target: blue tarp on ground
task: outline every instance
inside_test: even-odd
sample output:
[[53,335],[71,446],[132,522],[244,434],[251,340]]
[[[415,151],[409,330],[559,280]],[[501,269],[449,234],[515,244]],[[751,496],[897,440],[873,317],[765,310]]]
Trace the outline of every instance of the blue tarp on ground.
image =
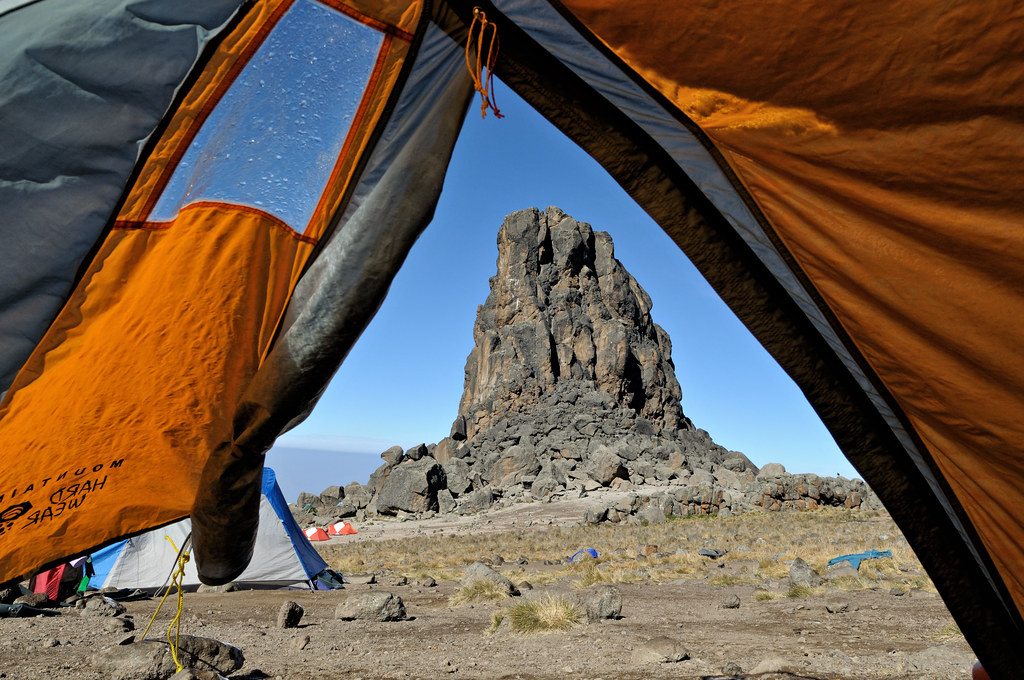
[[858,569],[861,561],[867,559],[876,559],[886,557],[892,557],[891,551],[880,551],[872,549],[863,553],[839,556],[832,559],[828,562],[828,567],[844,560],[850,562],[851,566]]

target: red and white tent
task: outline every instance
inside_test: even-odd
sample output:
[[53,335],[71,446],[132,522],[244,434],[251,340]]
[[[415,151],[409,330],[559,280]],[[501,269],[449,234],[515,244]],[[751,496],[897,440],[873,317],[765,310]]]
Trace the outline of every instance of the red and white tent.
[[339,521],[339,522],[329,525],[327,531],[328,535],[334,536],[339,535],[355,535],[357,532],[351,524],[345,521]]
[[318,541],[329,540],[328,534],[321,528],[313,526],[315,527],[310,527],[304,530],[304,533],[308,540],[313,541]]

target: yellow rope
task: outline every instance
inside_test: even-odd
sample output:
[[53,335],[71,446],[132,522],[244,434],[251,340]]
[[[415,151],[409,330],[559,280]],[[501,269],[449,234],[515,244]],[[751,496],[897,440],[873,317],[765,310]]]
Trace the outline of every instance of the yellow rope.
[[[482,117],[486,118],[486,113],[489,107],[498,119],[504,117],[497,107],[494,91],[493,80],[493,68],[498,55],[500,40],[499,42],[496,25],[488,20],[485,12],[478,7],[474,7],[474,15],[469,30],[465,49],[466,53],[466,64],[474,84],[474,89],[481,94],[481,109]],[[476,56],[475,64],[471,60],[471,54],[473,43],[474,31],[479,24],[479,31],[477,35]],[[491,28],[491,37],[487,48],[486,61],[483,59],[487,28]]]
[[[178,555],[175,569],[168,585],[150,621],[142,635],[142,639],[146,639],[149,631],[161,609],[170,591],[171,586],[175,586],[177,593],[177,611],[168,628],[167,637],[171,649],[172,657],[176,666],[176,672],[180,672],[184,667],[178,660],[177,650],[180,633],[180,620],[183,608],[183,594],[182,583],[186,565],[190,559],[186,549],[179,552],[173,541],[169,536],[163,537],[169,541]],[[174,641],[171,638],[171,628],[175,629]]]

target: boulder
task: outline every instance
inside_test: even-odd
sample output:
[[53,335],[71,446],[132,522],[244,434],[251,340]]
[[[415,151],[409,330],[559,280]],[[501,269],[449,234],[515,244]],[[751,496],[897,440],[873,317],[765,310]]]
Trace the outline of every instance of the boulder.
[[782,464],[776,463],[768,463],[762,467],[756,476],[759,479],[777,477],[786,474],[785,468]]
[[609,486],[614,478],[628,478],[629,474],[624,466],[623,460],[611,450],[605,449],[597,453],[590,460],[588,466],[588,473],[593,480],[602,486]]
[[479,580],[486,580],[495,584],[510,596],[519,596],[520,592],[513,582],[487,565],[479,561],[471,564],[465,570],[461,583],[462,586],[467,586]]
[[279,610],[277,618],[277,626],[280,628],[296,628],[301,620],[305,610],[298,603],[291,601],[284,602]]
[[422,443],[411,448],[405,452],[405,458],[415,461],[419,460],[428,454],[427,446],[423,443]]
[[615,586],[608,583],[589,587],[582,595],[583,605],[589,622],[594,622],[606,619],[616,619],[621,616],[622,602],[621,591]]
[[822,585],[822,580],[819,574],[800,558],[796,558],[793,562],[790,568],[790,583],[795,586],[804,587],[816,587]]
[[380,454],[381,459],[383,459],[388,466],[397,466],[402,460],[405,454],[401,446],[392,446]]
[[[173,676],[177,669],[167,642],[147,640],[130,644],[116,645],[102,650],[93,655],[92,664],[103,676],[119,680],[164,680]],[[229,675],[244,665],[244,654],[236,647],[210,638],[182,635],[178,639],[178,660],[186,669]]]
[[403,620],[407,618],[406,610],[403,601],[399,596],[385,592],[372,592],[368,593],[351,595],[336,607],[334,618],[344,620],[362,620],[382,622]]
[[667,521],[664,511],[659,507],[653,504],[644,505],[636,514],[636,519],[642,523],[651,524],[661,524]]
[[446,478],[442,467],[433,458],[424,458],[414,462],[408,462],[395,466],[384,481],[376,498],[377,512],[381,514],[395,514],[400,511],[412,513],[438,510],[437,492],[446,486]]

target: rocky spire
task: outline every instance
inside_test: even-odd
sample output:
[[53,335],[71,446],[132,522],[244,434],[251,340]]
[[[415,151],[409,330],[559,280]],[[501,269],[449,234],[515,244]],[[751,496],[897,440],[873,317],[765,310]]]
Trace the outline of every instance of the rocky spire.
[[552,207],[543,212],[533,208],[507,215],[498,233],[497,274],[490,279],[491,293],[479,309],[474,329],[475,346],[467,359],[465,385],[455,432],[470,439],[510,412],[524,413],[533,410],[546,396],[559,391],[603,392],[615,406],[630,409],[659,434],[665,428],[691,428],[680,407],[681,394],[672,362],[670,337],[651,319],[652,300],[616,258],[610,237]]

